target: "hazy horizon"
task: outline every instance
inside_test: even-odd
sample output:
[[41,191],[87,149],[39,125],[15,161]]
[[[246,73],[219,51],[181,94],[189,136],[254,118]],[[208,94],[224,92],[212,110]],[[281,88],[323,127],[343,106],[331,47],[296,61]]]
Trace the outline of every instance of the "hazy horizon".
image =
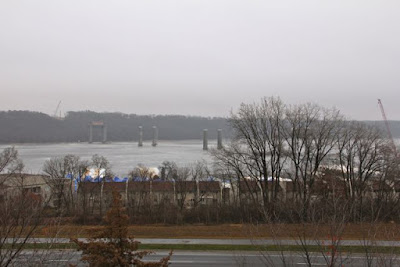
[[[117,111],[104,111],[82,110],[73,110],[75,111],[69,110],[71,111],[65,111],[62,115],[61,113],[61,118],[65,117],[66,116],[68,112],[89,112],[102,113],[106,114],[113,113],[128,115],[147,116],[180,116],[191,117],[212,118],[216,118],[229,119],[229,115],[223,116],[211,116],[191,114],[158,114],[142,113],[144,114],[138,113],[128,113]],[[45,114],[49,116],[53,116],[54,114],[41,111],[27,110],[0,110],[0,112],[20,111],[25,112],[37,112]],[[346,119],[358,121],[383,121],[382,117],[375,119],[362,119],[346,118]],[[400,121],[400,119],[392,119],[388,118],[388,121]],[[59,114],[56,116],[59,117]]]
[[337,107],[348,119],[363,120],[382,120],[376,99],[381,98],[389,120],[400,120],[400,108],[398,104],[400,81],[398,71],[400,56],[400,2],[392,0],[382,1],[320,1],[314,0],[294,1],[237,1],[233,0],[197,1],[150,0],[146,1],[57,1],[45,0],[37,2],[18,0],[0,3],[0,66],[1,110],[26,110],[37,111],[52,115],[61,99],[61,112],[74,111],[117,112],[142,115],[157,114],[214,117],[226,117],[242,103],[258,102],[263,96],[279,96],[287,104],[314,102],[326,107]]

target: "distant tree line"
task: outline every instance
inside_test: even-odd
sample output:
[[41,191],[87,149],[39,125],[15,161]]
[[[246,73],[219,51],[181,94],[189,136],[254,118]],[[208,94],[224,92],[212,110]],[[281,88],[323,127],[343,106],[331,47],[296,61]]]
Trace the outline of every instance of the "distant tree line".
[[[226,118],[216,117],[211,118],[195,116],[169,115],[143,115],[116,113],[98,113],[90,111],[68,112],[63,120],[55,118],[43,113],[27,111],[0,111],[0,143],[41,143],[64,142],[88,142],[88,126],[91,121],[103,121],[107,127],[107,141],[134,141],[138,140],[138,127],[143,126],[144,139],[150,140],[152,137],[152,126],[157,126],[159,130],[159,140],[174,140],[197,139],[202,138],[202,129],[209,129],[208,137],[215,140],[217,133],[217,129],[222,129],[224,137],[229,137],[232,132]],[[394,138],[400,138],[400,121],[388,121]],[[366,123],[385,130],[383,121],[367,121]],[[95,142],[102,140],[101,131],[95,129],[93,134]]]
[[[209,129],[209,138],[216,138],[217,133],[217,129],[222,129],[226,137],[229,133],[229,128],[225,118],[209,118],[194,116],[168,115],[143,115],[116,113],[98,113],[90,111],[68,112],[64,119],[57,119],[43,113],[27,111],[0,111],[0,143],[36,143],[59,142],[88,142],[88,126],[91,121],[103,121],[107,127],[107,141],[135,141],[139,139],[138,127],[143,126],[144,139],[152,139],[152,126],[157,126],[159,130],[159,140],[171,140],[202,139],[202,129]],[[94,141],[98,141],[102,140],[101,131],[95,129],[93,133]]]

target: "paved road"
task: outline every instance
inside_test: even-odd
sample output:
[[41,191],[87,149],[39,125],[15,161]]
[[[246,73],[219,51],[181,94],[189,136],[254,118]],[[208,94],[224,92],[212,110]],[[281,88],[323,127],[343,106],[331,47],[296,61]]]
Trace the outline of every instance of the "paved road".
[[[281,245],[299,245],[301,244],[299,240],[287,239],[278,240],[268,239],[258,239],[254,240],[248,239],[167,239],[145,238],[136,238],[135,240],[139,241],[144,244],[201,244],[224,245],[275,245],[279,243]],[[376,246],[388,246],[392,247],[395,246],[400,247],[400,241],[389,241],[379,240],[374,242],[361,240],[342,240],[341,243],[342,246],[358,246],[366,244],[372,244]],[[68,238],[58,238],[54,239],[44,238],[30,238],[27,243],[66,243],[70,242]],[[331,240],[307,240],[304,242],[308,245],[317,245],[322,243],[326,244],[330,244]],[[83,241],[87,239],[81,238],[79,240]],[[7,242],[11,242],[10,238]]]
[[[171,260],[171,266],[190,266],[201,267],[226,266],[307,266],[304,256],[299,252],[284,252],[281,254],[278,252],[271,252],[263,254],[258,252],[203,251],[175,251]],[[16,262],[16,266],[66,266],[70,263],[86,266],[79,260],[82,255],[74,250],[43,250],[34,252],[29,250],[24,250]],[[276,240],[265,239],[261,240],[239,239],[136,239],[145,244],[210,244],[233,245],[240,245],[257,244],[272,245],[276,244]],[[343,254],[335,266],[353,266],[357,267],[366,266],[400,266],[400,258],[395,255],[376,255],[371,264],[367,264],[365,255],[361,254]],[[327,266],[326,260],[321,253],[312,253],[311,258],[312,266]],[[38,238],[34,239],[30,239],[28,243],[48,243],[52,242],[59,243],[67,243],[70,239],[63,238],[55,239]],[[376,241],[374,245],[381,246],[400,246],[400,242],[396,241]],[[157,260],[167,255],[168,251],[156,251],[156,254],[147,257],[146,260]],[[344,240],[341,245],[363,245],[363,240]],[[292,240],[279,240],[280,244],[285,245],[298,245],[300,241]],[[312,245],[317,242],[309,239],[306,244]],[[325,240],[325,244],[329,244],[329,240]],[[286,264],[283,264],[283,259]]]
[[[263,255],[257,252],[208,252],[186,251],[175,251],[170,262],[172,267],[185,266],[201,267],[224,266],[250,266],[254,267],[259,266],[307,266],[305,261],[303,255],[296,253],[284,253],[283,256],[278,253],[271,253]],[[23,251],[15,265],[18,266],[65,266],[71,263],[80,266],[87,266],[80,262],[80,253],[74,251],[68,250],[66,251],[44,251],[37,253],[30,251]],[[367,266],[365,256],[361,254],[355,254],[351,255],[345,255],[340,259],[338,259],[336,266],[352,266],[356,267]],[[374,258],[371,266],[400,266],[400,260],[387,255],[383,258]],[[311,255],[312,266],[328,266],[323,256],[315,253]],[[156,251],[155,254],[144,259],[150,261],[157,260],[167,255],[168,251]],[[283,264],[282,259],[285,259],[286,265]],[[386,264],[382,260],[393,264]]]

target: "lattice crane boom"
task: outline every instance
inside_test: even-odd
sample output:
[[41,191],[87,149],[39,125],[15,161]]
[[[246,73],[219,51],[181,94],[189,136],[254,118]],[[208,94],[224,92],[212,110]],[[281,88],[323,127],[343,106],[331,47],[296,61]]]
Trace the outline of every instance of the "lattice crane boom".
[[386,128],[390,141],[392,145],[392,147],[395,153],[397,154],[396,147],[394,140],[391,133],[389,125],[384,109],[383,105],[380,98],[379,100],[378,98],[378,104],[380,108],[382,115]]
[[53,117],[57,118],[55,117],[57,117],[57,113],[59,109],[61,102],[61,100],[60,100],[55,110]]

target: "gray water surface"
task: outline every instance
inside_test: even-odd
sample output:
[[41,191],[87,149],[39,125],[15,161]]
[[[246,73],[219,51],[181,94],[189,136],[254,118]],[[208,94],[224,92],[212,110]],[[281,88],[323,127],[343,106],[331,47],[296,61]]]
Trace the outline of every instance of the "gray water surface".
[[[23,160],[25,167],[24,172],[29,173],[42,173],[43,164],[47,160],[53,157],[58,157],[70,154],[78,155],[84,160],[90,160],[93,154],[98,154],[104,156],[109,160],[112,165],[112,171],[119,176],[126,176],[128,172],[139,164],[143,164],[149,167],[157,167],[164,161],[175,161],[180,166],[185,166],[189,164],[204,160],[208,163],[211,163],[211,158],[208,152],[202,150],[202,140],[185,140],[183,141],[159,141],[157,147],[152,147],[150,142],[145,142],[143,147],[138,147],[137,142],[119,142],[103,144],[99,143],[67,143],[45,144],[24,144],[0,145],[0,151],[9,146],[13,146],[18,150],[20,158]],[[209,148],[216,146],[216,141],[209,141]]]

